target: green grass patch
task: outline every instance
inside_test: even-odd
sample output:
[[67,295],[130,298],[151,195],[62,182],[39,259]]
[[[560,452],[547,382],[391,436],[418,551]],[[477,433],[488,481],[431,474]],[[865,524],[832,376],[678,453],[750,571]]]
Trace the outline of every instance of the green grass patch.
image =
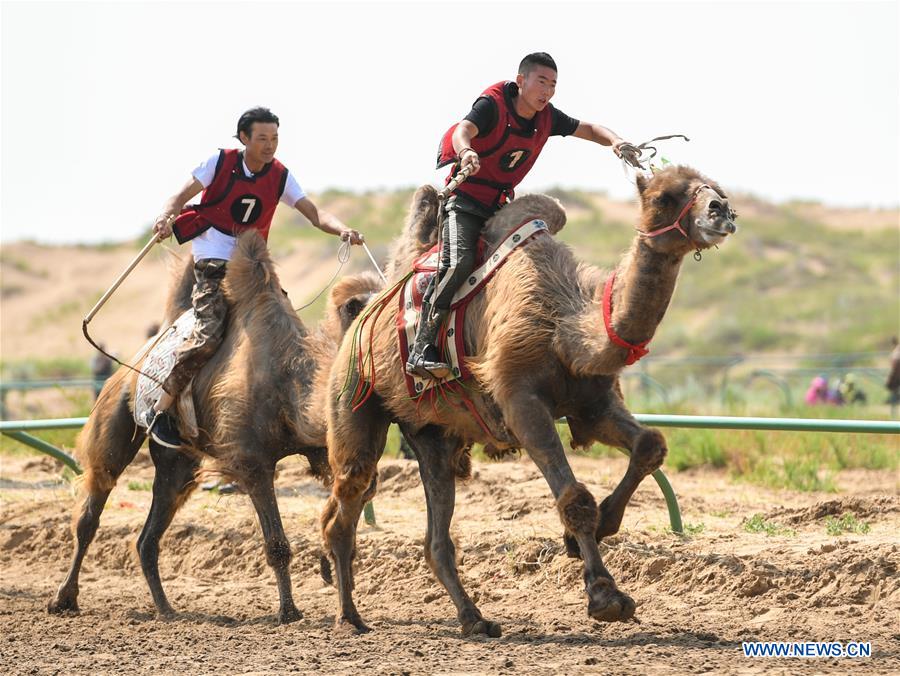
[[796,535],[796,531],[774,522],[767,520],[760,514],[755,514],[744,522],[743,528],[746,532],[753,533],[763,533],[768,536],[774,536],[781,535],[792,536]]
[[699,467],[723,468],[728,465],[727,452],[713,431],[700,429],[696,430],[672,429],[667,435],[669,450],[666,465],[681,471]]
[[838,536],[845,533],[860,534],[867,534],[870,530],[870,525],[866,522],[858,520],[854,514],[848,512],[839,517],[828,516],[825,521],[825,525],[827,534],[833,536]]
[[[28,433],[63,450],[71,455],[75,445],[75,440],[80,430],[43,430]],[[5,435],[0,435],[0,453],[14,455],[45,455],[39,451]]]
[[683,524],[684,535],[691,536],[695,536],[700,534],[705,530],[705,526],[702,522],[694,524],[685,521]]
[[0,362],[0,378],[4,381],[86,378],[90,378],[91,372],[89,360],[80,358],[64,357],[54,357],[54,358],[5,361]]
[[127,485],[128,490],[133,491],[152,491],[153,485],[151,481],[129,481]]

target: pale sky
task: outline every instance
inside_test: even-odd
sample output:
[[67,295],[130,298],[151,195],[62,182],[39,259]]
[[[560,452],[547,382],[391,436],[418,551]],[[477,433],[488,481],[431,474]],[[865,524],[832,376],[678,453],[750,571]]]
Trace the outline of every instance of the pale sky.
[[[549,51],[560,68],[554,105],[573,117],[606,125],[634,143],[667,133],[686,133],[692,143],[668,142],[661,151],[670,161],[693,165],[731,190],[749,192],[777,201],[801,197],[839,206],[896,206],[900,200],[900,83],[898,2],[702,3],[509,3],[131,3],[2,3],[2,163],[0,179],[0,240],[32,239],[57,242],[92,242],[132,237],[146,227],[199,163],[219,147],[230,147],[239,113],[255,105],[269,106],[281,119],[279,156],[307,190],[395,188],[439,181],[433,164],[439,139],[487,85],[514,77],[519,59],[531,51]],[[575,138],[553,138],[521,188],[525,192],[556,185],[607,191],[618,198],[635,192],[610,150]]]

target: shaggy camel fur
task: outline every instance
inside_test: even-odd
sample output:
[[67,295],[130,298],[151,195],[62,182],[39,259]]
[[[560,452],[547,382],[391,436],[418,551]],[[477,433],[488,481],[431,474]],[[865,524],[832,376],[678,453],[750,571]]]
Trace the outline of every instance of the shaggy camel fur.
[[[466,350],[474,379],[465,390],[491,431],[488,435],[454,395],[419,406],[407,396],[392,310],[362,325],[361,344],[372,340],[376,379],[372,396],[354,411],[347,393],[340,397],[349,369],[351,393],[360,379],[351,360],[351,340],[345,339],[332,369],[328,405],[328,448],[334,483],[321,519],[325,549],[334,561],[340,600],[337,627],[367,631],[352,598],[356,528],[361,508],[375,493],[377,468],[389,423],[397,421],[417,456],[427,502],[426,559],[455,604],[464,634],[501,635],[499,624],[486,620],[461,585],[449,529],[455,502],[455,478],[467,472],[469,445],[481,441],[492,454],[523,447],[541,470],[555,499],[570,553],[583,557],[589,616],[601,621],[628,621],[635,613],[634,600],[620,591],[599,557],[598,539],[618,532],[626,505],[642,479],[660,467],[668,450],[661,432],[641,426],[624,406],[616,376],[625,366],[628,350],[612,342],[604,328],[601,302],[607,273],[578,262],[570,249],[553,237],[542,236],[515,252],[469,307],[465,327]],[[734,215],[721,188],[692,169],[674,166],[638,183],[642,213],[632,248],[619,263],[612,294],[612,325],[619,336],[632,343],[651,340],[670,300],[684,255],[713,246],[734,231]],[[573,475],[553,421],[565,415],[577,447],[597,441],[626,450],[631,456],[624,478],[599,507],[590,493]],[[395,247],[389,270],[396,281],[431,238],[428,231],[436,216],[435,192],[427,186],[416,194],[405,236]],[[564,212],[550,197],[534,196],[517,199],[502,209],[486,227],[489,250],[500,242],[502,234],[537,214],[557,232],[565,222]],[[646,236],[678,221],[682,229]]]
[[[313,473],[324,479],[328,478],[324,403],[328,372],[343,333],[381,283],[371,274],[343,278],[331,291],[325,322],[312,334],[305,328],[282,290],[264,241],[255,231],[241,237],[224,281],[230,311],[225,339],[216,354],[194,379],[192,388],[200,436],[189,449],[172,450],[150,441],[150,453],[156,468],[151,509],[137,544],[141,565],[157,609],[162,617],[174,614],[162,587],[158,569],[159,542],[174,516],[196,485],[195,475],[204,457],[212,458],[218,471],[237,480],[252,500],[264,532],[266,559],[275,572],[280,597],[279,622],[289,622],[302,617],[293,601],[289,574],[290,548],[282,526],[273,485],[276,462],[289,455],[306,454]],[[74,552],[69,573],[48,607],[49,612],[77,611],[78,577],[84,555],[96,532],[104,505],[119,476],[135,456],[145,438],[145,431],[134,424],[131,408],[137,374],[124,369],[108,381],[77,443],[76,454],[85,470],[83,485],[84,500],[73,516]],[[169,298],[166,319],[171,323],[189,306],[193,283],[192,260],[182,271]]]

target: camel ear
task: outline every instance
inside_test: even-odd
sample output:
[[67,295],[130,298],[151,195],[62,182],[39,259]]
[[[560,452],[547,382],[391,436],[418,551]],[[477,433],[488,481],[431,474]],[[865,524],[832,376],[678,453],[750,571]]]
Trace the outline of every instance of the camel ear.
[[338,312],[341,320],[342,329],[346,331],[355,318],[356,318],[365,306],[365,301],[361,298],[357,296],[352,298],[338,308]]
[[356,318],[365,306],[365,302],[362,298],[354,297],[345,304],[344,308],[348,316],[352,319]]
[[642,174],[638,173],[636,177],[636,184],[640,195],[643,195],[646,189],[649,184],[649,180]]

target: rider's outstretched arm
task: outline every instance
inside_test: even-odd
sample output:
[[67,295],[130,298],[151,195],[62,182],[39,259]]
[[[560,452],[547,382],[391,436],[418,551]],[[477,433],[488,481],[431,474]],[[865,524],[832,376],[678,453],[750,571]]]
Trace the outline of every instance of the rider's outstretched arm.
[[351,244],[362,244],[363,238],[359,232],[347,226],[335,216],[324,210],[320,211],[307,196],[298,200],[294,206],[313,226],[329,234],[338,236],[343,240],[349,240]]
[[573,134],[576,137],[594,142],[604,146],[612,146],[614,152],[619,156],[619,146],[627,142],[612,131],[603,125],[581,121]]

